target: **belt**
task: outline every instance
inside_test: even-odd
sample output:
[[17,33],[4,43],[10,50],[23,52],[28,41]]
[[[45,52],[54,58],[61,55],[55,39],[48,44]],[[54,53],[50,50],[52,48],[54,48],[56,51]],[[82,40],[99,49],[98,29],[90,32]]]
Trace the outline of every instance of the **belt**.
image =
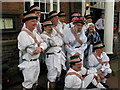
[[[46,52],[47,57],[47,59],[49,55],[54,54],[56,53],[47,53]],[[58,52],[57,53],[58,53],[62,52],[60,51]]]
[[37,61],[37,59],[33,59],[29,60],[23,59],[23,61]]
[[78,48],[82,46],[77,46],[74,48]]

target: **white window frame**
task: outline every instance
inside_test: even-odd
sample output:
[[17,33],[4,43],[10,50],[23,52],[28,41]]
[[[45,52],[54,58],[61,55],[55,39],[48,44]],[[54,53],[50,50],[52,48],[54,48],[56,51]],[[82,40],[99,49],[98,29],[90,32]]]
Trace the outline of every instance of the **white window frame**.
[[[54,1],[53,0],[37,0],[37,3],[39,1],[39,7],[41,2],[45,3],[45,11],[40,13],[43,14],[44,14],[44,18],[45,20],[45,15],[50,13],[46,10],[46,3],[48,3],[49,1],[50,5],[50,11],[53,11],[54,10],[54,6],[52,5],[54,5]],[[30,6],[34,5],[34,2],[36,2],[36,0],[24,0],[24,12],[26,12],[25,9],[25,2],[30,2]],[[55,0],[57,6],[57,10],[55,11],[59,12],[60,10],[60,0]]]

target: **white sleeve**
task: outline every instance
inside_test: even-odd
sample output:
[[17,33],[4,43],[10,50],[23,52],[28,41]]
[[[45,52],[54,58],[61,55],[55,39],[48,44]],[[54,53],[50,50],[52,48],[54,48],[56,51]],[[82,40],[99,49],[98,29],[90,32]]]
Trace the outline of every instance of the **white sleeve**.
[[41,35],[40,37],[37,33],[37,37],[39,38],[36,38],[40,41],[39,42],[41,41],[42,43],[40,45],[40,49],[41,47],[44,51],[47,47],[47,44],[45,43],[41,37]]
[[95,23],[95,27],[98,29],[100,29],[99,26],[100,19]]
[[94,61],[93,63],[94,59],[93,57],[92,54],[88,56],[88,59],[89,69],[93,71],[97,72],[97,69],[93,67],[94,65]]
[[102,61],[104,62],[105,61],[110,61],[110,60],[106,53],[104,51],[103,53],[103,57]]
[[73,88],[75,81],[77,78],[74,78],[77,76],[73,75],[68,75],[65,79],[65,87],[69,88]]

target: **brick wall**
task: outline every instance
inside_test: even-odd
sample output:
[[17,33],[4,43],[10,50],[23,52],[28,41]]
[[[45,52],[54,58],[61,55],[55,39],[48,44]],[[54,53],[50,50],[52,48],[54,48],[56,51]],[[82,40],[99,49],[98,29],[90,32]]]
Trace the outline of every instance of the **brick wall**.
[[69,7],[69,2],[61,2],[60,5],[60,10],[65,12],[67,16],[66,17],[66,21],[68,24],[69,20],[70,13],[69,9],[70,5]]
[[4,74],[8,76],[10,80],[11,85],[12,84],[20,80],[19,78],[18,71],[19,71],[17,66],[18,64],[18,56],[17,41],[17,37],[22,26],[22,21],[21,23],[22,17],[22,15],[24,11],[24,3],[22,2],[2,2],[2,13],[4,17],[6,17],[13,16],[15,20],[14,25],[15,23],[16,28],[15,28],[12,30],[2,30],[2,46],[1,45],[0,47],[2,47],[2,56],[1,55],[0,57],[2,57],[2,64],[2,65],[4,69],[7,65],[9,67],[7,71],[5,72],[3,72],[3,76]]

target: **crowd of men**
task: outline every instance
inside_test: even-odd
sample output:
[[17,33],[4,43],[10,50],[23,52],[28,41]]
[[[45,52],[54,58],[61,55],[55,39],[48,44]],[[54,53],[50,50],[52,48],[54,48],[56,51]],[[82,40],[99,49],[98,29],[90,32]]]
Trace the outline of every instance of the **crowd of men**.
[[106,53],[105,53],[103,48],[105,47],[100,36],[99,35],[98,30],[95,29],[96,25],[98,29],[104,30],[100,28],[99,27],[99,23],[100,21],[95,24],[92,23],[92,16],[88,15],[84,17],[80,15],[81,14],[77,12],[73,12],[71,15],[71,22],[67,23],[65,23],[67,17],[65,13],[66,12],[61,11],[58,13],[55,11],[51,11],[49,14],[48,18],[46,19],[41,23],[40,22],[40,18],[41,14],[40,11],[40,7],[34,5],[30,7],[29,11],[23,14],[23,23],[24,23],[20,33],[19,34],[17,40],[18,38],[19,59],[19,64],[18,66],[22,72],[24,79],[23,84],[22,82],[23,90],[31,90],[35,89],[38,85],[38,80],[40,72],[40,59],[45,61],[46,66],[48,71],[47,76],[48,82],[46,83],[47,85],[47,89],[50,90],[55,90],[57,86],[56,87],[56,82],[60,80],[60,77],[63,69],[66,73],[62,89],[67,90],[71,90],[76,89],[78,90],[82,88],[89,88],[92,83],[92,87],[97,88],[102,88],[104,89],[109,87],[105,84],[107,79],[110,75],[112,71],[109,64],[109,58]]

